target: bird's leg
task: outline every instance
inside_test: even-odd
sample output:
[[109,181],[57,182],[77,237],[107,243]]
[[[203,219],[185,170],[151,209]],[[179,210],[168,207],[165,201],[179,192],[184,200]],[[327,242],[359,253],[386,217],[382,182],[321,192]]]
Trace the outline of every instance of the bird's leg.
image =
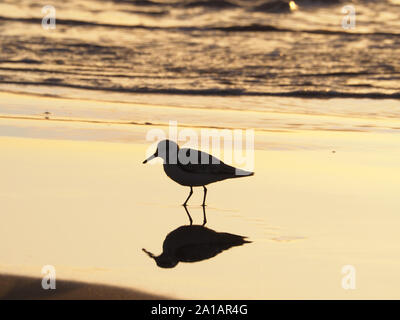
[[189,195],[186,200],[183,204],[183,206],[186,206],[189,199],[193,193],[193,190],[191,185],[190,190],[190,191]]
[[201,206],[203,207],[203,222],[202,226],[206,226],[205,225],[207,222],[205,208],[205,206]]
[[193,223],[193,221],[187,208],[185,204],[184,206],[185,210],[188,216],[190,223],[191,226]]
[[203,185],[204,191],[204,196],[202,205],[204,208],[205,204],[206,196],[207,192],[207,188],[204,186]]

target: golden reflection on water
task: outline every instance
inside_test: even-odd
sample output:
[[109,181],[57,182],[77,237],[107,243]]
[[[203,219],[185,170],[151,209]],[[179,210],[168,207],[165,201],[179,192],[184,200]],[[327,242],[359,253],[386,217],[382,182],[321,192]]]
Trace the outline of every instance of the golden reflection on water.
[[[142,249],[160,254],[166,235],[189,221],[180,204],[189,191],[166,178],[160,165],[145,167],[141,164],[147,145],[10,138],[0,138],[2,153],[2,187],[0,193],[3,223],[0,228],[0,254],[2,271],[40,276],[41,267],[46,264],[56,265],[58,277],[126,286],[181,298],[352,298],[397,297],[399,257],[397,226],[399,222],[398,173],[399,153],[389,149],[378,152],[339,150],[335,153],[323,151],[256,151],[256,176],[244,180],[226,181],[209,186],[206,228],[249,237],[250,243],[223,251],[212,258],[190,263],[181,262],[171,269],[158,268]],[[349,263],[357,268],[357,290],[347,291],[341,288],[341,267]],[[201,189],[195,188],[189,209],[195,225],[202,224]],[[360,134],[346,133],[351,140]]]
[[289,4],[290,10],[293,11],[294,11],[298,9],[298,5],[294,2],[296,1],[290,1]]

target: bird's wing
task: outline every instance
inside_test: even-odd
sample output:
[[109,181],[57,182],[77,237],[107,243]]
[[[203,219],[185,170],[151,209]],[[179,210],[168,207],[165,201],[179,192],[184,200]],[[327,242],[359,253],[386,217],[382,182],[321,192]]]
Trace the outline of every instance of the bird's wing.
[[195,173],[207,173],[224,174],[235,175],[235,168],[226,164],[217,158],[205,152],[200,151],[194,149],[184,148],[179,150],[178,163],[179,167],[188,172]]

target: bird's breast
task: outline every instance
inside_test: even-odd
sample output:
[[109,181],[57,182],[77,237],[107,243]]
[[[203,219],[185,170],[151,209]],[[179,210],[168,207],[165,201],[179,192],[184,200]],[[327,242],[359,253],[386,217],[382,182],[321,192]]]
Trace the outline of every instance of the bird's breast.
[[208,184],[220,180],[216,176],[212,174],[202,173],[195,173],[183,170],[179,165],[175,164],[164,164],[164,170],[167,176],[176,182],[184,186],[203,186]]

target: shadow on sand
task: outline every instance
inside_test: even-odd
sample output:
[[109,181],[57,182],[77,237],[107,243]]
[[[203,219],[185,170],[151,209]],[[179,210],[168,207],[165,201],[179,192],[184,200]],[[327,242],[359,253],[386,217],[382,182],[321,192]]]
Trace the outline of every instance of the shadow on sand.
[[132,300],[137,300],[167,299],[167,297],[147,293],[140,290],[115,286],[66,280],[57,280],[55,290],[44,290],[42,287],[42,279],[33,277],[2,274],[0,274],[0,300],[38,300],[36,299],[65,300],[75,299],[82,300],[91,299],[100,300],[108,299],[117,300],[125,299]]

